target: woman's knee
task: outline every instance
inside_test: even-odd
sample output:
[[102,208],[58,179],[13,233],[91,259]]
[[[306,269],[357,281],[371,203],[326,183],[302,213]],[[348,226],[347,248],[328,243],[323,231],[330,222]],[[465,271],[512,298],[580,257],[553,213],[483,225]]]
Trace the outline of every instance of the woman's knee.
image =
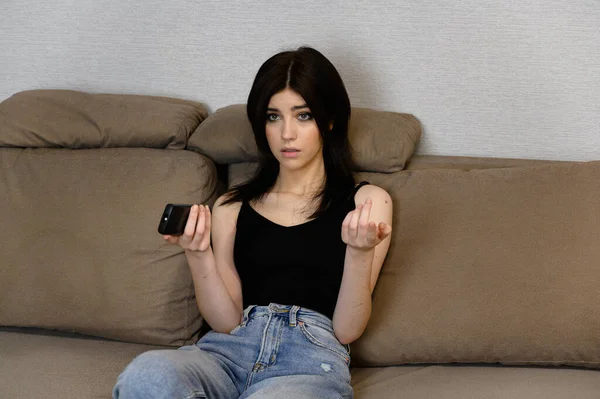
[[140,398],[145,397],[149,398],[170,397],[178,392],[181,387],[180,380],[183,374],[183,368],[176,358],[176,350],[153,350],[139,355],[127,366],[118,378],[113,391],[113,398]]

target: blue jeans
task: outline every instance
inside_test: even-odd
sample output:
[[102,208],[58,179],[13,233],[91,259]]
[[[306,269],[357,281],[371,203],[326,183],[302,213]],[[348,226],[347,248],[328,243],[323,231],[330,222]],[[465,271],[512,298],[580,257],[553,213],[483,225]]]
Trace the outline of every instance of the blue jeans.
[[332,321],[322,314],[305,308],[272,303],[267,306],[250,306],[244,310],[242,322],[228,334],[209,331],[194,345],[185,346],[178,349],[154,350],[141,354],[130,363],[119,377],[113,391],[113,398],[166,398],[170,399],[215,398],[353,398],[353,390],[350,384],[350,363],[349,346],[341,344],[334,335]]

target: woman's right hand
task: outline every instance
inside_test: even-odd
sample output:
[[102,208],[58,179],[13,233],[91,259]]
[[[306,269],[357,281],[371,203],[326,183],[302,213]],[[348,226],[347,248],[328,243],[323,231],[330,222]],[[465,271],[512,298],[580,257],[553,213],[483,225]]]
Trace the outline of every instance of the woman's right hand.
[[183,235],[179,236],[165,235],[162,237],[171,244],[176,244],[189,251],[195,251],[204,252],[210,247],[211,221],[211,215],[209,207],[206,205],[193,205],[190,211]]

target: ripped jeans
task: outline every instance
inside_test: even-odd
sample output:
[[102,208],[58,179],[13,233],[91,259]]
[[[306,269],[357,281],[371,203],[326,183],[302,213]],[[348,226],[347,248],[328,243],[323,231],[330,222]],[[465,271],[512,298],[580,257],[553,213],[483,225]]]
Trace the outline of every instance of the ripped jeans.
[[322,314],[306,308],[272,303],[267,306],[251,305],[245,309],[242,322],[228,334],[209,331],[194,345],[185,346],[178,349],[155,350],[140,354],[130,363],[119,377],[113,391],[113,398],[125,399],[134,398],[167,398],[172,399],[213,398],[283,398],[287,399],[306,398],[353,398],[353,390],[350,384],[350,363],[349,346],[341,344],[334,335],[332,321]]

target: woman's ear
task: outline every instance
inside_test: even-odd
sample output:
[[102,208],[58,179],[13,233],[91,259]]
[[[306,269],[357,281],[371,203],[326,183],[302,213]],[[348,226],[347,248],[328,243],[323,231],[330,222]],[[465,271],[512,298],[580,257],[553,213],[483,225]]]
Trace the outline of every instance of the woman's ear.
[[333,122],[332,120],[329,124],[329,131],[332,131],[333,127]]

